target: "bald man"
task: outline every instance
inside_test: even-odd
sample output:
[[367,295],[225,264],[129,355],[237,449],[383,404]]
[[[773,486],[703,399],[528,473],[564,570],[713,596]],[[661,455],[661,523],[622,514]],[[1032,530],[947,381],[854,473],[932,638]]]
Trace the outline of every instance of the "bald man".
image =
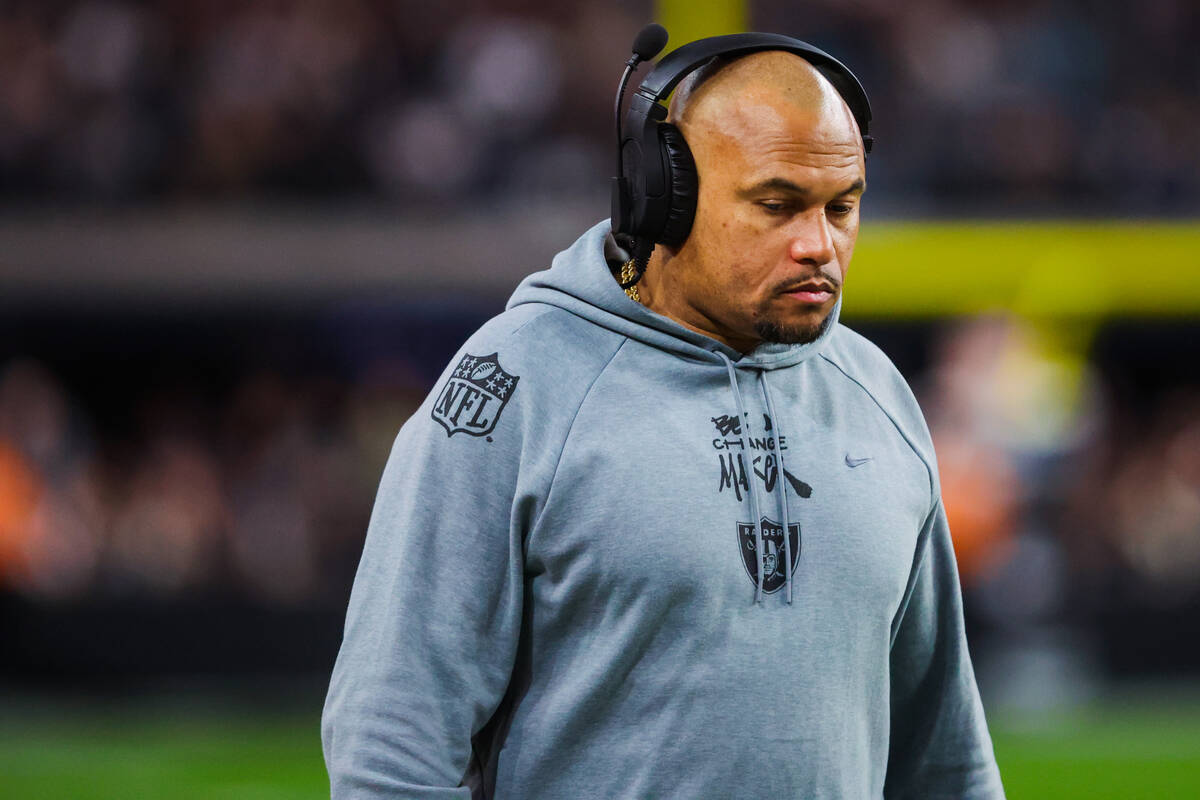
[[814,340],[832,317],[858,233],[859,204],[866,185],[863,147],[855,120],[839,94],[813,67],[794,54],[775,51],[744,57],[712,75],[711,67],[684,85],[672,104],[672,121],[683,132],[702,175],[693,230],[678,252],[658,247],[638,291],[645,306],[747,354],[762,341],[800,344]]
[[792,53],[765,52],[708,68],[679,92],[671,113],[694,153],[700,189],[693,229],[679,248],[657,246],[639,283],[623,292],[616,279],[629,263],[604,221],[518,287],[505,312],[481,327],[452,360],[422,407],[402,428],[381,483],[326,704],[323,739],[333,798],[704,798],[1003,798],[965,641],[957,576],[928,430],[905,382],[878,348],[837,323],[842,288],[856,239],[866,175],[860,133],[839,94],[808,63]]

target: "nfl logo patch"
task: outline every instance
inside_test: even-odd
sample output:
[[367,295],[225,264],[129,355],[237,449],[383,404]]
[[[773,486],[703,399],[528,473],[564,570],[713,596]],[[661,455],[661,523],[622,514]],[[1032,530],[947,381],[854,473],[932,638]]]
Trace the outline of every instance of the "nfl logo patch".
[[[785,548],[782,525],[763,516],[761,520],[762,533],[763,593],[770,594],[781,588],[785,582]],[[758,566],[756,533],[754,524],[738,522],[737,527],[739,548],[744,566],[752,582],[757,585],[758,581]],[[788,527],[788,546],[791,556],[791,572],[794,577],[799,559],[801,547],[799,524],[792,523]]]
[[484,436],[492,432],[502,410],[515,390],[519,377],[503,370],[499,365],[497,353],[481,357],[466,354],[461,360],[437,396],[431,412],[432,418],[446,429],[448,437],[460,431],[475,436]]

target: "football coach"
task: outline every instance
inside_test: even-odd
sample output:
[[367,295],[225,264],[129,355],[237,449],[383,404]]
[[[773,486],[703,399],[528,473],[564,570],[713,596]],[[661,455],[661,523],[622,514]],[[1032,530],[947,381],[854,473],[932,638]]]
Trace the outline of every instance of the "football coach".
[[[334,800],[468,798],[504,800],[659,799],[993,800],[1004,796],[965,640],[958,577],[929,433],[908,385],[878,348],[837,322],[867,183],[870,107],[857,78],[831,56],[798,40],[770,34],[740,34],[696,41],[665,56],[632,94],[619,134],[613,213],[517,288],[504,311],[471,336],[397,438],[379,489],[324,710],[323,744]],[[617,108],[633,67],[661,51],[666,33],[654,25],[639,35],[617,94]]]

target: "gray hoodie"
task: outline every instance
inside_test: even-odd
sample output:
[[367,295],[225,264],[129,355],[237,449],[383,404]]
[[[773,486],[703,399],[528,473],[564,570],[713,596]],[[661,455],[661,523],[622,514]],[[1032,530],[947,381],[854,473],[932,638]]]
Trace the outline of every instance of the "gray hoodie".
[[879,349],[835,321],[810,345],[763,344],[747,356],[635,304],[617,287],[604,260],[606,221],[521,284],[504,311],[469,338],[395,442],[375,505],[322,720],[325,755],[334,798],[493,798],[500,800],[651,798],[1003,798],[964,636],[959,587],[930,438],[910,388]]

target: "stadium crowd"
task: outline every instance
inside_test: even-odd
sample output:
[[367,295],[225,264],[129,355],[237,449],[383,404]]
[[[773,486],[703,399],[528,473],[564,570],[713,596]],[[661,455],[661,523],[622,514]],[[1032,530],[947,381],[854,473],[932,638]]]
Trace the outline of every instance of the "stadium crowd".
[[[605,4],[524,0],[461,4],[452,11],[411,0],[159,0],[14,0],[0,8],[0,196],[9,200],[159,201],[259,196],[389,197],[398,203],[472,205],[576,193],[608,175],[611,144],[609,103],[631,34],[654,12],[646,1]],[[921,213],[1194,213],[1200,205],[1200,161],[1193,143],[1200,124],[1200,91],[1195,43],[1200,37],[1200,14],[1188,0],[1106,3],[1089,0],[940,0],[789,3],[759,0],[749,4],[751,28],[792,34],[827,48],[854,66],[874,98],[880,157],[872,162],[872,202],[877,209]]]
[[425,389],[403,368],[379,364],[353,384],[317,377],[290,379],[267,372],[249,372],[213,404],[167,387],[131,391],[134,432],[115,432],[110,421],[98,420],[44,363],[18,358],[0,366],[0,586],[42,602],[72,602],[91,596],[155,600],[233,592],[252,604],[316,604],[344,592],[354,568],[378,478],[396,430],[422,397]]
[[[298,605],[342,602],[358,556],[374,492],[395,432],[427,392],[429,368],[386,358],[366,364],[353,379],[249,369],[208,398],[158,385],[131,390],[129,431],[96,416],[47,365],[25,358],[0,363],[0,582],[4,589],[43,602],[73,601],[92,596],[164,598],[233,591],[252,604]],[[936,440],[947,507],[964,580],[979,610],[1003,624],[1057,618],[1079,601],[1096,602],[1099,587],[1118,584],[1171,607],[1200,595],[1200,392],[1171,391],[1132,406],[1112,391],[1105,376],[1090,364],[1064,364],[1039,349],[1036,330],[1012,319],[987,317],[948,326],[935,338],[932,359],[916,380]]]

